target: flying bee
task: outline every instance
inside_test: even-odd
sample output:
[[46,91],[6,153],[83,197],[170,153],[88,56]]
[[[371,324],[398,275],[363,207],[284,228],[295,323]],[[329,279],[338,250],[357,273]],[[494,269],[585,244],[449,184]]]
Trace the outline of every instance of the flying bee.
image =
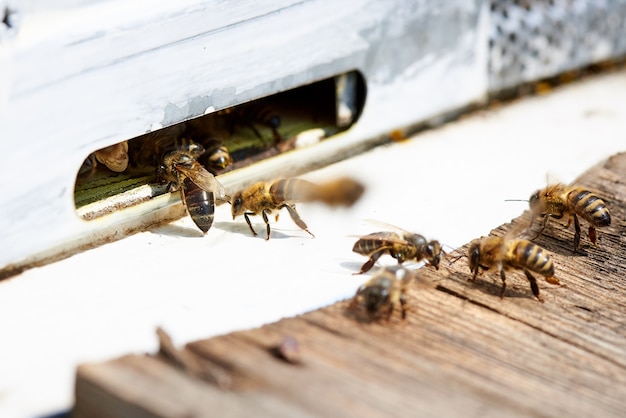
[[539,290],[536,279],[530,272],[534,272],[543,275],[546,281],[552,284],[559,284],[559,280],[554,277],[554,264],[545,249],[525,239],[513,239],[508,236],[503,237],[489,236],[471,241],[468,251],[469,266],[473,276],[471,280],[475,280],[480,270],[494,270],[499,273],[502,284],[500,295],[502,299],[506,288],[506,280],[505,271],[518,269],[523,271],[530,283],[532,293],[539,301],[544,302],[539,294]]
[[218,199],[225,199],[225,189],[221,183],[196,160],[205,151],[197,144],[191,144],[187,147],[183,147],[165,153],[162,159],[162,163],[158,170],[158,177],[163,181],[169,181],[177,185],[181,193],[181,199],[185,204],[192,219],[199,229],[205,233],[211,228],[214,219],[215,203],[215,193]]
[[363,184],[349,178],[343,178],[325,183],[317,184],[305,180],[294,178],[276,180],[271,182],[258,182],[232,196],[231,207],[233,219],[243,214],[248,225],[253,235],[257,235],[250,221],[249,215],[261,215],[266,225],[267,236],[266,241],[270,239],[270,225],[268,219],[268,215],[285,207],[295,224],[309,234],[314,236],[296,211],[295,204],[299,202],[312,202],[317,201],[333,206],[350,206],[359,199],[364,190]]
[[588,234],[591,242],[595,245],[597,241],[596,228],[611,226],[611,216],[603,200],[593,193],[581,187],[575,186],[566,186],[559,183],[537,191],[530,196],[529,203],[534,220],[538,215],[543,217],[541,229],[535,238],[541,235],[551,217],[561,219],[566,216],[568,221],[565,227],[569,227],[573,218],[575,228],[574,243],[574,253],[579,248],[581,231],[578,215],[589,223]]
[[386,314],[386,319],[390,318],[396,306],[400,303],[401,315],[402,319],[406,319],[406,302],[405,295],[406,289],[411,282],[417,279],[417,273],[400,266],[382,268],[370,279],[360,286],[349,304],[349,309],[353,310],[363,305],[370,319],[376,319]]
[[386,231],[382,232],[376,232],[359,238],[354,245],[352,251],[370,258],[363,264],[360,270],[357,274],[362,274],[370,270],[378,259],[384,254],[387,253],[394,258],[401,264],[405,261],[415,259],[416,262],[426,260],[431,265],[438,269],[442,251],[441,244],[435,240],[427,241],[427,239],[421,235],[409,232],[388,224],[389,227],[397,230],[397,232]]

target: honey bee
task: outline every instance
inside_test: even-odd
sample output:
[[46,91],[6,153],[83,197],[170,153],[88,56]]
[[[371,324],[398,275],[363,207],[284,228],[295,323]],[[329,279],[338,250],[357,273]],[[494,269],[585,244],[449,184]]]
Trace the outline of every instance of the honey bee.
[[79,170],[78,175],[81,178],[87,178],[91,176],[96,172],[97,162],[95,157],[95,153],[90,153],[87,157],[83,162]]
[[405,292],[409,283],[416,278],[416,273],[401,267],[385,267],[376,272],[374,276],[362,285],[360,286],[355,295],[350,302],[349,309],[354,310],[360,305],[364,306],[367,313],[370,318],[375,319],[385,315],[386,319],[390,318],[397,304],[400,304],[401,314],[402,319],[406,319],[406,305]]
[[275,180],[271,182],[258,182],[232,196],[231,207],[233,219],[243,214],[248,225],[253,235],[257,235],[250,221],[249,215],[261,215],[266,225],[267,236],[266,241],[270,239],[270,225],[268,219],[268,215],[285,207],[293,221],[303,230],[314,237],[296,211],[295,204],[299,202],[310,202],[317,201],[325,203],[331,206],[350,206],[359,199],[365,188],[358,182],[349,178],[344,178],[321,184],[316,184],[305,180],[293,178]]
[[354,245],[352,251],[370,258],[363,264],[360,270],[357,274],[362,274],[370,270],[378,259],[384,254],[387,253],[394,258],[401,264],[405,261],[414,259],[418,262],[425,259],[428,263],[438,269],[442,251],[441,244],[435,240],[428,241],[421,235],[402,230],[402,229],[388,225],[390,227],[397,230],[397,232],[386,231],[382,232],[376,232],[359,238]]
[[268,128],[272,133],[275,144],[281,141],[282,137],[278,130],[281,125],[281,118],[278,112],[272,107],[268,105],[260,103],[250,103],[245,105],[239,106],[233,109],[229,109],[222,112],[229,120],[231,134],[234,130],[236,125],[242,125],[246,126],[252,130],[257,138],[262,140],[263,137],[257,128],[258,125]]
[[79,170],[78,177],[87,178],[93,175],[96,171],[98,163],[104,164],[109,170],[116,172],[121,172],[125,171],[129,164],[128,145],[127,141],[123,141],[123,142],[109,146],[91,153],[84,161]]
[[232,159],[228,150],[221,142],[213,144],[214,147],[208,148],[206,161],[206,166],[210,171],[217,170],[222,170],[229,166],[232,162]]
[[203,158],[205,167],[214,174],[218,171],[222,170],[231,165],[233,161],[228,150],[218,138],[206,138],[205,140],[201,141],[207,151],[203,154],[207,157]]
[[193,153],[194,158],[213,174],[227,167],[233,162],[229,152],[220,139],[205,133],[197,127],[199,122],[193,123],[189,122],[185,124],[179,124],[146,134],[138,141],[133,141],[130,153],[133,161],[138,167],[153,166],[159,166],[163,156],[166,152],[182,148]]
[[166,152],[162,158],[162,162],[157,174],[161,181],[169,181],[177,185],[181,194],[181,199],[185,204],[192,219],[201,231],[205,233],[211,228],[214,219],[215,203],[215,193],[218,199],[225,199],[225,189],[221,183],[196,160],[204,151],[199,144],[189,144],[188,146]]
[[109,146],[99,150],[95,151],[95,159],[100,163],[105,165],[110,170],[116,172],[124,172],[128,166],[129,161],[128,150],[129,149],[127,141],[122,141],[122,142]]
[[494,270],[499,272],[502,283],[500,297],[503,297],[506,287],[506,280],[505,271],[516,269],[522,270],[529,281],[532,293],[539,301],[544,302],[540,296],[537,281],[530,271],[543,275],[546,281],[552,284],[559,284],[559,280],[554,277],[554,266],[552,260],[543,248],[525,239],[513,239],[508,236],[502,237],[490,236],[477,239],[471,242],[468,251],[469,267],[473,275],[472,280],[476,279],[480,269],[487,270]]
[[581,231],[578,215],[589,223],[588,234],[591,242],[595,245],[597,241],[596,228],[611,226],[611,216],[603,200],[593,193],[581,187],[575,186],[566,186],[562,184],[554,184],[532,194],[529,200],[529,204],[533,215],[533,221],[538,215],[543,217],[541,229],[535,238],[541,235],[551,217],[561,219],[566,215],[568,221],[565,227],[569,227],[573,218],[575,227],[574,244],[574,253],[579,248]]

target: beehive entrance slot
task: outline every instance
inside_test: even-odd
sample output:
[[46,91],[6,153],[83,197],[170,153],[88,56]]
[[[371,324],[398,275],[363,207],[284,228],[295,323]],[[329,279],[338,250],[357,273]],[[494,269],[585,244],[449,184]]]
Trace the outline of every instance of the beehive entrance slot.
[[176,147],[198,144],[204,151],[197,160],[211,172],[218,176],[301,146],[307,142],[331,139],[335,134],[350,128],[357,120],[365,103],[365,81],[359,72],[354,71],[347,73],[185,121],[93,152],[83,163],[76,178],[74,198],[76,210],[83,219],[90,220],[125,207],[132,206],[168,192],[168,186],[158,175],[163,153]]

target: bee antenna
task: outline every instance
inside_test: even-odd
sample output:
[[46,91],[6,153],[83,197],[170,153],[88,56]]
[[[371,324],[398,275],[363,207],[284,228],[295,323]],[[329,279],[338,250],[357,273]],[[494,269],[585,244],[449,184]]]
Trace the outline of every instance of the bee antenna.
[[527,202],[530,200],[526,199],[506,199],[503,201],[508,202]]
[[449,265],[451,265],[458,261],[461,258],[466,257],[467,259],[467,255],[466,254],[462,254],[458,256],[453,259],[449,262]]

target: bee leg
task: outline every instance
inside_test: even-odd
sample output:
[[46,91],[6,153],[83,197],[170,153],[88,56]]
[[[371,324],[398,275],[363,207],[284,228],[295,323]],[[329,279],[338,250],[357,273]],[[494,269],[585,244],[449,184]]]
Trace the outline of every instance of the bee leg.
[[262,217],[266,225],[266,229],[267,235],[266,240],[269,240],[270,236],[270,225],[267,215],[264,209],[261,213],[262,215]]
[[501,269],[500,272],[500,276],[502,283],[500,294],[500,297],[502,300],[506,289],[506,278],[505,274],[504,269]]
[[388,308],[387,313],[386,320],[389,321],[393,313],[395,306],[393,303],[390,303]]
[[249,215],[254,215],[254,213],[249,212],[245,212],[247,213],[244,213],[244,217],[253,235],[253,236],[257,236],[257,234],[253,228],[250,220]]
[[556,285],[560,285],[560,280],[558,278],[554,277],[546,277],[545,280],[549,283]]
[[279,209],[283,208],[286,208],[294,222],[298,226],[303,230],[313,237],[315,237],[308,229],[306,223],[302,220],[294,207],[287,204],[284,204],[279,207]]
[[362,274],[370,270],[378,259],[379,259],[382,254],[382,252],[378,252],[376,253],[375,253],[370,257],[368,261],[363,264],[359,272],[353,274]]
[[535,237],[532,238],[531,241],[537,239],[543,232],[546,227],[549,220],[550,216],[551,215],[548,214],[544,215],[541,225],[541,229],[540,230]]
[[253,131],[255,135],[258,139],[263,140],[263,137],[254,124],[255,123],[250,122],[246,122],[247,126]]
[[406,304],[406,300],[404,294],[402,294],[399,299],[401,307],[401,316],[403,320],[406,319],[406,310],[407,312]]
[[274,145],[278,145],[282,140],[282,137],[278,131],[277,128],[273,127],[271,127],[274,139]]
[[592,242],[595,246],[597,242],[597,238],[596,231],[595,227],[590,225],[588,230],[588,234],[591,242]]
[[480,271],[481,267],[483,270],[488,270],[488,267],[480,265],[477,265],[475,269],[471,271],[473,274],[471,279],[468,280],[472,281],[476,281],[475,280],[479,273],[481,273]]
[[524,272],[526,276],[530,283],[531,289],[533,293],[533,294],[540,302],[544,302],[539,293],[539,290],[537,282],[535,278],[528,270],[524,269]]
[[576,214],[573,214],[574,224],[575,228],[574,243],[574,247],[573,252],[574,254],[577,250],[579,246],[580,242],[581,231],[580,224],[578,218]]

